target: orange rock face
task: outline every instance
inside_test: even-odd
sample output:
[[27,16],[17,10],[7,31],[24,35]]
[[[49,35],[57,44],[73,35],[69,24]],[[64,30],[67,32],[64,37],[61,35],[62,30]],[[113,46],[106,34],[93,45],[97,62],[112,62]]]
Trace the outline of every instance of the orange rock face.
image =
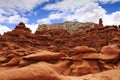
[[[53,80],[120,80],[119,71],[120,73],[120,29],[115,26],[106,26],[104,27],[102,23],[102,19],[100,19],[99,22],[98,27],[85,31],[77,30],[79,31],[73,32],[71,33],[64,29],[58,28],[54,28],[50,29],[44,28],[35,32],[35,34],[32,34],[30,29],[26,27],[24,23],[23,22],[19,23],[13,31],[5,33],[4,35],[0,35],[0,80]],[[118,75],[113,76],[112,72]],[[94,76],[88,75],[86,74],[91,74]],[[106,74],[110,72],[110,74]]]

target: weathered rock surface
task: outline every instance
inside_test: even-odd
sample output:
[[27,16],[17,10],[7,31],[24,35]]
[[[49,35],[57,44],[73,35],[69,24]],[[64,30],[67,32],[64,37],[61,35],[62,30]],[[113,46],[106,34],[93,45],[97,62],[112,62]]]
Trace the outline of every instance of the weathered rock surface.
[[120,74],[119,76],[120,70],[120,29],[116,26],[103,26],[102,21],[102,19],[100,19],[98,24],[93,28],[92,29],[90,28],[84,31],[78,30],[74,32],[70,32],[62,28],[45,28],[37,30],[35,34],[32,34],[29,28],[27,28],[23,22],[19,23],[13,31],[8,32],[3,35],[0,36],[0,80],[120,80]]
[[[51,67],[48,63],[41,62],[39,63],[30,65],[30,66],[25,67],[17,69],[14,69],[3,71],[0,72],[1,76],[0,74],[0,80],[120,80],[120,79],[119,75],[120,76],[119,72],[120,74],[120,70],[119,69],[111,70],[95,74],[91,74],[79,77],[65,76],[59,74],[54,70],[55,69]],[[23,74],[24,72],[24,76]]]
[[78,22],[74,22],[66,21],[62,23],[50,24],[43,24],[38,26],[38,31],[44,28],[44,29],[47,28],[49,29],[54,28],[62,28],[66,30],[68,30],[68,32],[71,32],[79,30],[88,30],[90,28],[94,28],[95,23],[91,22],[84,22],[86,23]]
[[37,61],[54,61],[59,60],[63,57],[66,57],[66,55],[62,53],[55,53],[48,51],[42,51],[40,52],[39,52],[35,54],[31,54],[23,57],[23,59]]

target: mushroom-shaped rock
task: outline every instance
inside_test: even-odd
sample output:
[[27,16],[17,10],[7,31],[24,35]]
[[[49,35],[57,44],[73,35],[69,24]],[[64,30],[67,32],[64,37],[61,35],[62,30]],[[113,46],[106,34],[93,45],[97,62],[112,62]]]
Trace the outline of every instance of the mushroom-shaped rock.
[[102,70],[107,70],[115,68],[114,64],[116,64],[119,59],[119,54],[120,56],[119,52],[120,53],[119,47],[118,49],[115,45],[110,45],[112,46],[104,46],[101,50],[101,52],[99,56],[99,60],[100,66]]
[[61,59],[61,57],[65,57],[67,56],[63,53],[56,53],[48,51],[42,51],[40,52],[35,54],[31,54],[23,57],[23,59],[30,60],[39,61],[41,60],[46,61],[50,61],[48,60],[52,61]]
[[87,47],[88,46],[78,46],[73,49],[76,54],[83,53],[96,53],[97,52],[96,49]]
[[120,56],[119,52],[120,54],[120,50],[116,48],[113,46],[104,46],[101,50],[101,54],[99,58],[100,59],[105,61],[109,61],[107,62],[111,61],[114,62],[119,59],[119,54]]

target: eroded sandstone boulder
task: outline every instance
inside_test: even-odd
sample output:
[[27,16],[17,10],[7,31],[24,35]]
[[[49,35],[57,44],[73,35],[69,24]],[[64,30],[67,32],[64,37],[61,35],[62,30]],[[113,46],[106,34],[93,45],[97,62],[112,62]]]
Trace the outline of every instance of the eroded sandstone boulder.
[[114,62],[119,59],[120,51],[119,49],[113,46],[104,46],[101,50],[101,52],[100,59],[108,62]]
[[39,52],[35,54],[31,54],[27,56],[25,56],[22,58],[27,60],[31,60],[35,61],[33,60],[38,61],[50,61],[54,60],[52,61],[59,60],[62,58],[60,57],[65,57],[67,56],[63,53],[56,53],[48,51],[42,51],[40,52]]
[[97,50],[93,48],[89,48],[86,46],[78,46],[74,48],[74,52],[77,54],[78,53],[96,53],[97,51]]
[[33,64],[27,67],[25,67],[17,69],[13,69],[0,72],[0,80],[49,80],[47,79],[52,80],[66,80],[64,79],[50,67],[48,67],[50,66],[46,64],[48,63],[40,62],[42,63]]
[[15,69],[8,70],[2,71],[0,72],[1,76],[0,74],[0,80],[118,80],[120,79],[119,75],[120,77],[120,70],[118,69],[111,70],[95,74],[91,74],[77,77],[73,76],[75,77],[71,76],[64,76],[59,74],[49,65],[52,65],[44,62],[38,62],[40,63],[30,65],[26,67]]

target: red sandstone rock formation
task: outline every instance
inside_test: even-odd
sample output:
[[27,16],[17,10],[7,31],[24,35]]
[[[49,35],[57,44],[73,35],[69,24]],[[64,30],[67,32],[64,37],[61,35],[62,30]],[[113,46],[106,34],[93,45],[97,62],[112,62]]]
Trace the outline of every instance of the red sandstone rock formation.
[[103,27],[103,22],[101,17],[99,20],[99,26],[102,27]]
[[104,27],[103,24],[102,18],[99,19],[99,24],[94,25],[95,28],[103,28]]
[[[107,26],[103,27],[102,22],[101,18],[100,21],[99,25],[102,28],[98,28],[85,31],[78,30],[78,31],[70,33],[66,30],[59,28],[48,29],[46,28],[42,30],[37,31],[35,34],[32,34],[30,30],[27,28],[23,22],[19,23],[13,31],[5,33],[5,34],[0,36],[0,80],[19,80],[17,79],[24,80],[49,80],[47,79],[54,80],[77,80],[75,79],[84,80],[95,80],[93,79],[102,80],[118,80],[120,79],[119,75],[120,63],[120,29],[115,26]],[[115,79],[112,73],[112,68],[113,70],[114,68],[113,73],[116,73]],[[81,77],[82,75],[86,75],[87,74],[92,74],[93,76],[90,75]],[[108,72],[98,73],[99,72],[105,71],[108,70]],[[70,77],[72,76],[79,76],[77,77]],[[108,74],[108,73],[111,69],[110,74]],[[25,74],[26,75],[21,75],[21,74]]]

